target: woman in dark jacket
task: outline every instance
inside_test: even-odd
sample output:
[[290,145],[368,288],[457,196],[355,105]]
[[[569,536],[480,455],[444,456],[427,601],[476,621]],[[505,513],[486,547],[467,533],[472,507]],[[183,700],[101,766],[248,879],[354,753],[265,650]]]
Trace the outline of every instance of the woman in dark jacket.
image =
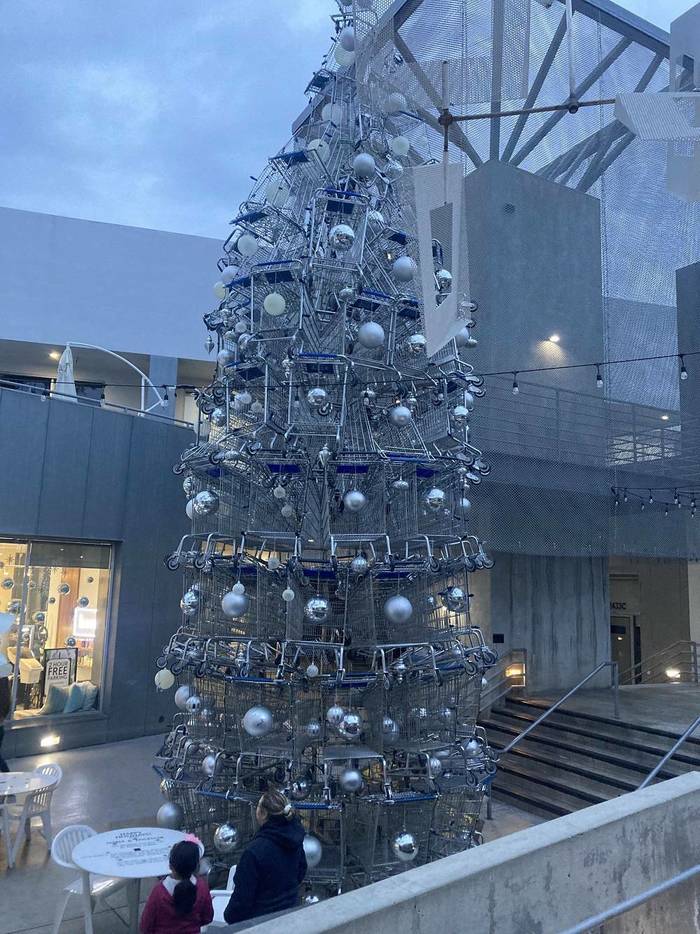
[[294,907],[298,904],[300,884],[306,875],[307,864],[303,846],[305,831],[285,796],[276,790],[264,792],[257,805],[256,817],[260,827],[241,857],[236,870],[234,891],[224,913],[225,922],[231,924]]

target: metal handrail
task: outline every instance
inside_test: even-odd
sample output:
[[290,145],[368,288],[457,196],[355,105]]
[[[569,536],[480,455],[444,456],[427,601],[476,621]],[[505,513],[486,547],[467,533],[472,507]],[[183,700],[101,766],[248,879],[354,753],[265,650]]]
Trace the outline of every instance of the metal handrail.
[[[495,667],[490,670],[496,673],[497,677],[487,678],[487,684],[482,691],[480,701],[480,710],[484,707],[491,707],[510,692],[514,687],[523,688],[525,684],[512,684],[514,679],[527,679],[527,650],[523,648],[515,648],[499,658]],[[511,665],[522,665],[524,672],[520,675],[507,676],[505,672]]]
[[619,674],[617,661],[606,661],[601,663],[563,696],[550,707],[534,722],[503,749],[499,752],[499,760],[504,755],[509,752],[523,739],[547,718],[584,685],[605,668],[611,668],[612,672],[611,682],[614,698],[614,717],[619,720]]
[[673,756],[684,742],[697,730],[700,725],[700,716],[698,716],[677,740],[669,751],[646,777],[639,786],[639,790],[647,787],[655,778],[669,759]]
[[[659,659],[659,665],[661,659],[669,656],[674,648],[687,646],[696,651],[697,643],[691,640],[679,640],[670,644],[661,650],[651,655],[620,673],[621,680],[630,675],[634,676],[634,674],[639,673],[638,670],[648,665],[654,660]],[[655,663],[652,668],[658,667]]]
[[606,910],[588,918],[573,927],[567,929],[560,934],[583,934],[601,926],[606,922],[627,912],[668,891],[672,888],[687,881],[700,873],[700,863],[678,874],[670,879],[651,887],[638,895],[629,898]]

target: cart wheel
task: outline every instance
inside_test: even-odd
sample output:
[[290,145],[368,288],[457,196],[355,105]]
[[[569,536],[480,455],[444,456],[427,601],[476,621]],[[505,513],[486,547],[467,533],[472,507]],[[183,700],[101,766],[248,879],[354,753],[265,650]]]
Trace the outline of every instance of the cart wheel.
[[200,571],[204,570],[206,563],[206,559],[201,555],[197,555],[193,560],[193,567]]
[[176,556],[172,555],[165,559],[166,566],[169,570],[174,571],[178,569],[179,565],[179,560]]
[[485,767],[486,774],[490,776],[495,775],[497,771],[497,767],[496,763],[491,760],[488,760]]
[[197,667],[195,671],[195,676],[199,678],[203,678],[206,673],[206,663],[202,662]]
[[471,676],[475,675],[478,671],[478,667],[473,661],[469,660],[465,662],[465,672]]
[[185,666],[183,661],[180,660],[174,663],[170,666],[170,669],[174,675],[178,675],[183,671]]
[[156,666],[159,670],[165,668],[166,664],[166,655],[160,655],[156,660]]
[[434,573],[438,572],[440,569],[440,561],[433,556],[429,561],[429,570]]
[[486,569],[492,569],[495,563],[492,558],[484,557],[483,562],[483,568]]
[[485,648],[482,653],[483,660],[485,665],[489,667],[495,664],[498,659],[497,655],[492,649]]

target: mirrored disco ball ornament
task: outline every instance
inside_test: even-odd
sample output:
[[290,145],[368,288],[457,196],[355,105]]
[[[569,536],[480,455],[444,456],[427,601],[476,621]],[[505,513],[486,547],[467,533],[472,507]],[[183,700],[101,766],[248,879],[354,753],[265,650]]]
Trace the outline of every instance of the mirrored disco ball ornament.
[[227,418],[225,409],[218,407],[211,412],[209,417],[212,425],[216,427],[222,427],[226,425]]
[[389,159],[384,168],[384,176],[390,181],[395,181],[402,177],[404,170],[403,166],[397,161],[393,159]]
[[389,739],[396,738],[399,733],[399,728],[395,720],[388,716],[384,716],[382,723],[382,732],[385,737]]
[[306,603],[304,609],[304,616],[310,621],[316,623],[322,623],[326,621],[330,614],[330,605],[327,599],[319,595],[309,599]]
[[203,490],[197,494],[192,501],[194,513],[198,516],[206,516],[216,513],[219,507],[219,498],[217,494],[208,490]]
[[414,860],[418,853],[418,843],[415,836],[408,831],[404,830],[396,835],[393,839],[391,844],[393,853],[400,862],[410,862]]
[[413,278],[416,271],[416,265],[413,259],[408,256],[400,256],[392,263],[392,274],[397,281],[403,283],[409,283]]
[[388,114],[395,114],[406,109],[407,103],[405,96],[399,92],[393,92],[388,94],[384,103],[384,111]]
[[157,689],[163,691],[168,690],[175,684],[175,677],[169,669],[165,668],[157,671],[154,680],[155,685]]
[[338,37],[339,44],[347,51],[355,51],[355,46],[356,42],[355,35],[355,30],[349,26],[345,26],[341,31]]
[[452,612],[461,612],[467,608],[468,598],[466,591],[462,587],[456,586],[451,586],[441,594],[442,605]]
[[362,324],[358,330],[357,339],[361,346],[367,349],[376,349],[383,346],[385,339],[385,332],[383,327],[378,322],[370,321]]
[[301,777],[291,783],[290,790],[290,797],[294,800],[303,800],[309,796],[312,790],[312,782],[306,777]]
[[187,617],[191,617],[195,615],[199,606],[199,597],[198,593],[192,590],[188,590],[181,599],[180,606],[182,613]]
[[263,706],[254,706],[245,713],[242,720],[243,729],[252,737],[257,738],[267,735],[273,729],[274,723],[273,716],[270,710]]
[[426,493],[424,500],[426,506],[432,511],[436,512],[444,508],[446,501],[446,495],[445,491],[439,488],[432,488]]
[[366,505],[367,499],[364,493],[357,489],[353,489],[346,492],[343,497],[344,506],[351,512],[360,512]]
[[216,756],[212,754],[208,754],[202,761],[201,765],[201,769],[205,776],[210,777],[214,776],[216,765]]
[[482,750],[480,744],[476,738],[473,737],[463,744],[466,757],[474,758],[481,755]]
[[405,427],[412,422],[412,414],[410,409],[404,405],[398,405],[391,408],[389,412],[389,418],[392,424],[397,427]]
[[315,153],[323,162],[327,161],[330,154],[330,147],[324,140],[318,139],[310,141],[306,147],[307,152]]
[[340,706],[334,703],[326,712],[326,720],[330,726],[338,727],[345,715],[345,710]]
[[314,387],[308,391],[306,398],[309,405],[313,408],[317,409],[326,404],[328,400],[328,393],[323,387]]
[[376,163],[374,157],[368,153],[361,152],[354,157],[352,163],[353,173],[355,177],[364,180],[372,179],[376,173]]
[[337,727],[339,733],[342,737],[350,742],[358,742],[361,738],[363,723],[360,715],[353,712],[346,712]]
[[328,243],[330,247],[338,252],[346,252],[353,246],[355,238],[355,234],[353,230],[349,225],[343,224],[338,224],[331,228],[328,237]]
[[239,237],[235,245],[235,249],[244,257],[252,256],[258,250],[258,239],[253,235],[246,232]]
[[194,694],[190,694],[185,703],[185,709],[188,713],[193,714],[198,713],[201,708],[202,704],[202,700],[199,696]]
[[303,848],[307,863],[307,867],[311,869],[316,867],[320,862],[322,858],[322,845],[318,838],[310,834],[306,834],[303,841]]
[[469,411],[465,405],[456,405],[452,410],[451,415],[453,423],[457,426],[463,426],[468,422],[469,416]]
[[6,590],[11,590],[14,586],[14,582],[12,578],[5,578],[2,583],[2,588]]
[[174,700],[175,704],[179,709],[184,711],[187,710],[187,702],[191,694],[190,687],[187,685],[181,685],[176,691],[174,695]]
[[402,136],[393,137],[389,142],[389,148],[394,155],[401,158],[407,156],[410,150],[410,142],[406,137]]
[[[58,593],[61,595],[66,595],[70,594],[71,590],[70,585],[66,583],[61,583],[58,588]],[[14,582],[11,581],[10,580],[10,588]],[[3,586],[6,586],[6,582],[3,582]]]
[[471,503],[469,499],[465,497],[458,498],[455,508],[455,514],[460,518],[467,518],[471,509]]
[[427,341],[424,335],[419,333],[417,333],[409,336],[407,340],[407,346],[410,353],[414,355],[418,355],[425,351]]
[[322,727],[319,721],[311,721],[305,725],[304,732],[309,739],[316,740],[322,735]]
[[446,269],[443,268],[436,271],[435,277],[437,288],[439,292],[450,292],[452,285],[452,274]]
[[188,498],[194,495],[196,490],[196,486],[193,476],[186,476],[183,481],[182,485],[183,491]]
[[264,311],[271,317],[278,317],[284,314],[286,307],[286,301],[283,295],[277,292],[270,292],[265,298],[263,302]]
[[295,592],[290,588],[285,588],[282,593],[282,598],[284,602],[288,603],[292,602],[295,598]]
[[387,620],[394,624],[399,624],[406,623],[411,617],[413,613],[413,607],[411,601],[403,595],[394,595],[387,600],[384,605],[384,614]]
[[358,769],[352,768],[346,768],[341,773],[339,779],[339,783],[342,790],[346,793],[355,793],[361,790],[363,783],[362,775]]
[[429,766],[430,772],[433,778],[438,777],[442,774],[443,769],[443,765],[442,760],[436,757],[432,756],[429,759]]
[[244,593],[236,593],[233,590],[223,595],[221,602],[222,609],[225,615],[230,618],[238,618],[244,615],[249,606],[249,597]]
[[238,845],[240,840],[240,834],[238,828],[232,823],[226,822],[217,827],[214,834],[214,847],[217,852],[223,854],[228,854],[234,851]]
[[392,486],[393,489],[399,492],[405,492],[409,489],[410,485],[406,479],[400,477],[393,481]]
[[180,830],[184,821],[184,811],[180,805],[172,802],[165,802],[158,810],[156,816],[156,822],[159,827],[174,830]]
[[363,555],[359,555],[352,559],[350,566],[351,573],[358,575],[365,574],[369,567],[368,560]]
[[79,607],[83,608],[88,606],[89,604],[89,599],[87,596],[83,596],[79,598],[77,602]]

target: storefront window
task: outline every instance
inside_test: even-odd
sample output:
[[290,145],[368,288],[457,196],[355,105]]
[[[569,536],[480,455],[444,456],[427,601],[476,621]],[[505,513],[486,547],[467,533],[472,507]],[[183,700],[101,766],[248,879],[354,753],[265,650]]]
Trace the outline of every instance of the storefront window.
[[78,714],[99,708],[102,673],[111,579],[111,549],[109,545],[63,542],[0,540],[0,613],[9,614],[0,619],[0,650],[12,667],[13,719],[60,714]]

